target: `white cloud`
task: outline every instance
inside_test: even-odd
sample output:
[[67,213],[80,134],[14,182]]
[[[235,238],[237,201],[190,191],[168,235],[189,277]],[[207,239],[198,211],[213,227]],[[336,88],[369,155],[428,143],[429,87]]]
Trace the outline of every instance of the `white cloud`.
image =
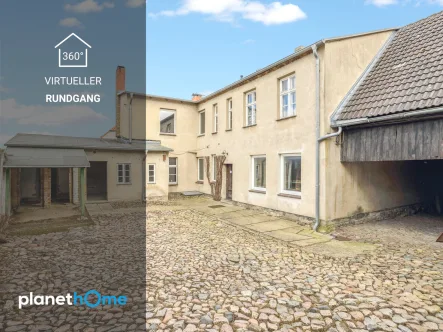
[[146,4],[146,0],[126,0],[126,6],[131,8],[135,8],[140,7]]
[[67,18],[60,20],[59,25],[64,27],[75,28],[82,28],[84,27],[82,23],[76,18],[72,17],[68,18]]
[[0,120],[13,120],[18,124],[25,125],[30,124],[44,126],[55,126],[65,124],[79,124],[94,121],[98,122],[99,121],[107,120],[107,117],[102,114],[96,112],[88,106],[66,105],[61,106],[23,105],[17,103],[15,99],[0,100],[1,109],[0,116]]
[[291,4],[283,4],[279,2],[273,2],[269,4],[264,4],[258,1],[236,0],[184,0],[184,4],[176,10],[169,10],[156,13],[150,13],[149,16],[152,17],[164,16],[169,17],[187,15],[193,13],[208,15],[217,20],[227,22],[232,22],[238,16],[244,19],[269,25],[283,24],[297,21],[308,17],[297,5]]
[[246,45],[255,43],[255,40],[253,39],[248,39],[244,41],[243,42],[242,44]]
[[100,12],[104,9],[107,8],[113,8],[115,4],[108,2],[104,2],[101,4],[94,0],[85,0],[74,5],[68,4],[65,5],[65,10],[77,13],[87,13]]
[[370,5],[374,5],[378,7],[382,7],[391,5],[398,4],[398,0],[366,0],[365,3]]

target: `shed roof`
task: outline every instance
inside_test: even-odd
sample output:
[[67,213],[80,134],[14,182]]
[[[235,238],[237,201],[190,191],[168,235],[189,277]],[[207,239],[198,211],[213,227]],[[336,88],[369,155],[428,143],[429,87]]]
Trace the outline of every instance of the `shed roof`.
[[7,147],[5,154],[6,158],[5,159],[4,167],[9,168],[44,167],[54,168],[77,167],[89,167],[90,165],[84,150],[82,149],[68,149],[46,148],[36,148],[14,147]]
[[434,108],[443,106],[443,11],[401,28],[384,50],[372,68],[361,80],[358,86],[336,112],[332,121],[341,121],[374,118],[402,113],[406,114],[415,111]]
[[51,148],[75,148],[86,149],[107,150],[130,151],[142,151],[165,152],[173,151],[172,149],[162,146],[159,141],[149,141],[133,140],[131,144],[127,140],[117,139],[89,138],[82,137],[60,136],[33,134],[23,134],[19,133],[4,144],[8,147],[28,147]]

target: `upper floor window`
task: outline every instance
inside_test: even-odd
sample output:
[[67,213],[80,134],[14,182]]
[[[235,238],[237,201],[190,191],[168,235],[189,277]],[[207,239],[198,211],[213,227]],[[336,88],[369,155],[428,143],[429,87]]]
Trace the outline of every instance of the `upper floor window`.
[[218,132],[218,104],[214,104],[213,107],[213,126],[214,124],[213,132],[216,133]]
[[252,159],[252,188],[256,190],[265,191],[266,189],[266,156],[253,156]]
[[285,78],[280,80],[280,118],[286,118],[284,117],[294,116],[296,111],[296,102],[295,79],[295,75]]
[[204,135],[205,133],[205,111],[201,111],[200,113],[199,111],[199,135]]
[[176,118],[175,120],[176,115],[174,110],[170,110],[162,109],[160,111],[160,133],[167,134],[175,134],[175,124]]
[[176,184],[178,183],[177,176],[178,178],[177,168],[178,164],[177,163],[177,157],[169,157],[169,184]]
[[232,111],[233,103],[232,98],[231,98],[227,100],[227,127],[226,125],[227,130],[231,130],[232,128]]
[[154,184],[156,182],[155,179],[155,164],[148,164],[148,183],[150,184]]
[[246,94],[246,126],[256,125],[256,91],[253,91]]
[[117,164],[118,172],[118,179],[117,183],[120,184],[130,184],[131,182],[131,164],[127,163],[123,164]]

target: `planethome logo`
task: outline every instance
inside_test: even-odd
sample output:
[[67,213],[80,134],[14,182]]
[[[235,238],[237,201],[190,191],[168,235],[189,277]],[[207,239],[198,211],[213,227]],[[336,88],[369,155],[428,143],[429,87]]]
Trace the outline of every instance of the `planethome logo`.
[[31,305],[42,306],[57,305],[61,306],[65,305],[86,306],[90,308],[95,308],[100,305],[107,306],[105,305],[114,306],[123,306],[127,304],[127,297],[123,295],[116,296],[112,295],[103,295],[99,292],[93,289],[88,291],[84,295],[80,295],[75,292],[73,294],[69,293],[62,295],[55,296],[51,295],[35,295],[31,292],[27,295],[21,295],[18,299],[18,306],[20,310],[25,306],[33,306]]

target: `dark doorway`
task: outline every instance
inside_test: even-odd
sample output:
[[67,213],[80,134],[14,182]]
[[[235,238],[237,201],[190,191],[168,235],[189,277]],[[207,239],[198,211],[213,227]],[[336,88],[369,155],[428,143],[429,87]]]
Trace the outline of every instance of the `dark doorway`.
[[226,199],[231,200],[232,200],[232,193],[233,175],[233,165],[231,164],[226,164]]
[[40,168],[22,168],[20,174],[20,190],[21,204],[40,204],[41,200],[41,191],[40,172]]
[[64,203],[69,202],[69,168],[51,168],[51,202],[57,202]]
[[107,200],[107,162],[90,162],[90,166],[87,170],[87,200],[92,201]]

